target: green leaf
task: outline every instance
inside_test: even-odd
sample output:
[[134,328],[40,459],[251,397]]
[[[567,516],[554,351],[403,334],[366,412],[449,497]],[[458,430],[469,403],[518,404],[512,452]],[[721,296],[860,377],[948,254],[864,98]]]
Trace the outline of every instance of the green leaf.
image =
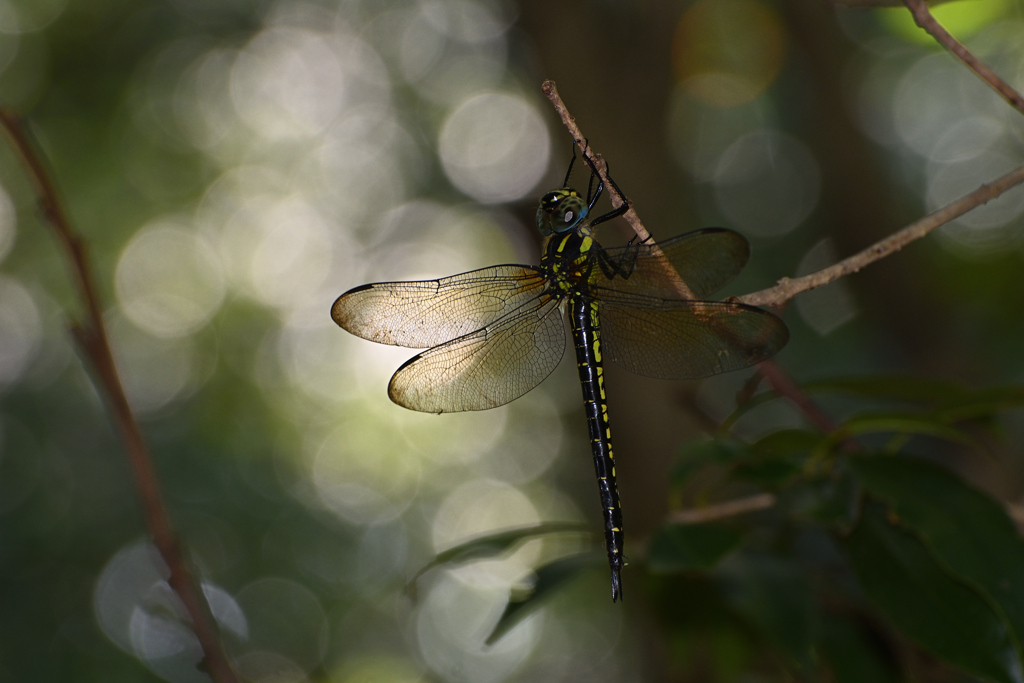
[[1009,386],[989,388],[976,392],[959,400],[943,404],[940,410],[936,411],[936,416],[940,419],[952,422],[989,417],[998,413],[1024,406],[1024,387],[1013,385]]
[[551,595],[566,582],[584,571],[598,567],[607,569],[607,562],[605,554],[596,552],[568,556],[554,561],[535,570],[536,580],[532,590],[524,600],[510,600],[491,633],[485,641],[488,646],[496,642],[527,616],[543,605],[544,600]]
[[820,641],[820,647],[823,657],[829,665],[836,683],[896,683],[902,679],[892,654],[881,650],[875,638],[871,638],[862,625],[831,617],[823,623]]
[[895,527],[887,521],[882,506],[868,503],[859,523],[845,543],[850,562],[867,597],[894,625],[936,656],[980,677],[1001,683],[1020,683],[1024,680],[1009,631],[1005,623],[981,595],[965,584],[951,577],[935,560],[921,541],[911,534]]
[[751,452],[758,458],[771,459],[805,458],[823,438],[821,434],[799,429],[783,429],[764,436],[750,447]]
[[738,459],[747,453],[747,446],[729,437],[696,440],[688,443],[681,449],[679,457],[673,469],[671,477],[674,484],[685,483],[694,472],[703,467],[713,463],[722,464],[728,464]]
[[727,601],[734,610],[745,618],[771,643],[780,649],[794,665],[805,671],[809,671],[813,661],[813,644],[815,632],[815,615],[807,577],[793,564],[771,556],[743,554],[732,558],[721,566],[718,572]]
[[836,527],[842,530],[851,528],[855,522],[859,504],[859,482],[847,473],[841,475],[798,482],[779,494],[779,506],[796,517],[818,523]]
[[852,418],[844,423],[838,431],[848,436],[890,432],[930,436],[968,445],[976,445],[976,441],[968,434],[937,418],[927,415],[907,413],[881,413],[879,414],[863,414]]
[[932,416],[908,413],[872,413],[858,415],[849,419],[818,446],[813,457],[819,459],[850,437],[876,433],[890,433],[929,436],[967,445],[978,446],[977,441],[968,434]]
[[1019,646],[1024,636],[1024,544],[1014,524],[1000,504],[947,470],[919,459],[901,456],[851,458],[850,465],[868,491],[889,503],[902,524],[918,533],[944,567],[983,593],[994,607],[1009,623]]
[[647,560],[649,569],[654,574],[664,574],[711,569],[726,555],[738,546],[742,537],[740,533],[721,524],[711,523],[681,525],[666,525],[659,530],[651,542]]
[[949,381],[930,378],[894,375],[871,375],[860,377],[838,378],[807,383],[802,386],[804,390],[811,393],[831,392],[854,395],[881,400],[895,400],[916,403],[933,404],[938,402],[955,401],[960,400],[968,391],[960,385]]
[[475,538],[467,542],[460,544],[440,553],[432,560],[415,573],[406,586],[406,593],[415,594],[415,585],[418,578],[431,569],[444,564],[455,564],[497,556],[507,551],[531,537],[556,533],[572,532],[589,534],[589,527],[580,523],[552,522],[528,527],[517,528]]
[[749,450],[750,456],[736,464],[734,472],[736,477],[766,485],[780,485],[801,472],[810,453],[824,438],[821,434],[797,429],[786,429],[769,434],[750,446]]

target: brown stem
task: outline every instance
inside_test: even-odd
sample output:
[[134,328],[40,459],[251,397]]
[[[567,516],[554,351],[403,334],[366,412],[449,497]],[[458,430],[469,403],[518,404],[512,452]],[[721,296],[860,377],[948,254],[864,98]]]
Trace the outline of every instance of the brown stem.
[[789,399],[801,411],[808,421],[821,431],[825,433],[831,433],[837,429],[838,425],[823,411],[799,387],[773,360],[769,359],[758,364],[758,370],[779,394]]
[[154,542],[170,572],[169,584],[183,602],[205,655],[204,665],[212,678],[219,683],[234,683],[238,680],[227,659],[210,608],[187,562],[163,502],[156,472],[140,429],[133,415],[115,366],[83,240],[73,229],[59,202],[59,196],[41,157],[36,151],[29,132],[19,117],[10,111],[0,108],[0,124],[9,136],[34,185],[43,212],[57,240],[63,248],[85,312],[83,322],[71,324],[71,332],[82,353],[91,363],[108,400],[113,417],[125,445],[135,485],[143,510],[145,522]]
[[[737,297],[738,301],[749,305],[779,307],[798,294],[827,284],[841,277],[856,272],[873,262],[895,253],[908,244],[928,234],[942,225],[995,198],[1024,181],[1024,165],[980,187],[967,195],[907,226],[848,258],[824,269],[798,278],[783,278],[773,287]],[[543,82],[542,88],[581,151],[600,160],[600,156],[588,151],[586,140],[558,93],[553,80]],[[647,239],[649,235],[632,206],[624,216],[641,239]],[[595,165],[601,179],[609,188],[613,187],[602,162]],[[623,201],[612,192],[613,206],[620,206]]]
[[895,253],[908,244],[928,234],[942,225],[995,198],[1024,181],[1024,166],[1021,166],[944,207],[926,216],[868,247],[860,252],[831,266],[799,278],[782,278],[776,286],[738,297],[739,301],[750,305],[779,307],[798,294],[827,284],[843,276],[856,272],[873,262]]
[[[585,158],[592,158],[595,162],[593,166],[604,186],[609,192],[613,208],[617,208],[626,203],[629,207],[623,217],[642,241],[650,240],[650,234],[643,225],[629,200],[619,195],[607,172],[607,165],[599,154],[591,152],[588,143],[561,98],[553,81],[547,80],[542,83],[542,90],[550,101]],[[693,293],[681,278],[681,274],[675,272],[668,260],[664,256],[661,260],[666,274],[674,283],[682,298],[689,299],[696,299]],[[653,242],[649,245],[654,255],[661,255],[660,248]]]
[[1024,97],[1002,79],[989,67],[975,56],[961,43],[936,21],[924,0],[903,0],[913,17],[916,24],[928,33],[939,43],[949,51],[991,87],[1010,104],[1024,115]]
[[747,497],[699,508],[672,511],[666,517],[665,521],[670,524],[695,524],[713,521],[773,507],[776,501],[776,497],[768,492]]

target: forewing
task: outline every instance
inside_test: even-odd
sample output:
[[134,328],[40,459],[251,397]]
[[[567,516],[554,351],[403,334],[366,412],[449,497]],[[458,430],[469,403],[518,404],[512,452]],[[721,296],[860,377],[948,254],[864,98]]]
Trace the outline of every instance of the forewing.
[[565,334],[557,299],[545,294],[532,304],[488,326],[429,349],[411,359],[396,371],[389,385],[389,396],[397,404],[413,410],[436,413],[490,409],[507,403],[530,391],[553,371],[564,353]]
[[375,283],[357,287],[341,295],[333,304],[332,317],[338,325],[354,335],[379,343],[416,348],[432,347],[483,328],[523,306],[535,301],[544,289],[544,279],[536,268],[517,265],[498,265],[435,280]]
[[780,350],[788,340],[788,329],[780,319],[766,311],[739,303],[649,299],[635,296],[628,305],[602,302],[599,308],[603,356],[640,375],[665,379],[696,379],[748,367],[769,358]]
[[[749,257],[749,246],[743,235],[724,228],[708,228],[684,234],[654,245],[648,244],[609,248],[604,250],[608,258],[625,266],[633,264],[633,252],[636,257],[632,272],[627,277],[617,274],[609,279],[596,267],[594,272],[599,273],[595,286],[612,291],[608,294],[613,298],[615,293],[635,294],[674,299],[684,298],[676,285],[675,274],[679,276],[696,299],[706,298],[729,282],[743,269]],[[666,268],[665,259],[658,254],[658,248],[672,267]]]

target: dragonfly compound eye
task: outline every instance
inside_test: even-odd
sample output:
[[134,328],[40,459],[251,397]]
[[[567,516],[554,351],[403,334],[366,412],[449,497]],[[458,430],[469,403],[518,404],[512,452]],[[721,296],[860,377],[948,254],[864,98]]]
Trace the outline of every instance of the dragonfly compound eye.
[[553,232],[565,232],[575,227],[584,216],[586,212],[586,205],[576,192],[569,188],[564,188],[547,193],[543,196],[537,210],[537,226],[542,235],[548,236]]

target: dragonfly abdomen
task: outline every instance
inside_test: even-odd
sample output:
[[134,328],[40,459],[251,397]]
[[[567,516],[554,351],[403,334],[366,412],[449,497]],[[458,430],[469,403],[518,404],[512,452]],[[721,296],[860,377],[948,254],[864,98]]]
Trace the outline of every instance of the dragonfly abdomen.
[[597,303],[581,296],[571,298],[571,324],[579,374],[583,391],[589,432],[605,525],[606,546],[611,572],[613,602],[622,597],[621,580],[621,570],[625,563],[623,552],[624,542],[621,508],[617,489],[615,468],[603,375],[600,332]]

